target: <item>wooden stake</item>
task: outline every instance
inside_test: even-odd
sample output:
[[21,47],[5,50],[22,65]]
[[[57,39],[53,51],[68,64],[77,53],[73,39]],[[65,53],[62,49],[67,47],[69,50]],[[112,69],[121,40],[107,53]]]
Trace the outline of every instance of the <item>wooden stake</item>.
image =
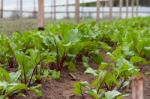
[[3,18],[3,0],[1,0],[0,13],[0,18]]
[[129,8],[128,10],[129,4],[129,0],[126,0],[126,18],[128,18],[128,14]]
[[120,20],[122,17],[122,7],[123,1],[121,0],[119,2],[120,10],[119,14],[120,16]]
[[38,29],[40,30],[44,30],[44,0],[38,0]]
[[140,76],[142,75],[135,77],[132,79],[132,99],[144,99],[143,90],[144,90],[143,86],[144,82],[144,76]]
[[99,21],[100,19],[100,0],[97,0],[97,13],[96,20]]
[[80,21],[80,0],[76,0],[75,5],[75,13],[76,23],[79,23]]

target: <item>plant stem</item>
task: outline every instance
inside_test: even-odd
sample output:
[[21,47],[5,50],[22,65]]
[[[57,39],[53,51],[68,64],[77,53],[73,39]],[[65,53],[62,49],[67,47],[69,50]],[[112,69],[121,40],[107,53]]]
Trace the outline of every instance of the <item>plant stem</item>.
[[122,90],[121,89],[123,85],[127,79],[125,72],[124,75],[125,77],[118,89],[118,90]]
[[140,52],[139,55],[140,57],[142,53],[142,52],[144,48],[145,47],[143,47]]
[[24,79],[24,83],[27,84],[26,72],[25,71],[25,66],[23,64],[23,71]]
[[36,70],[37,65],[36,65],[33,71],[30,79],[28,85],[29,87],[31,84],[31,83],[34,73]]
[[104,80],[103,78],[103,80],[99,85],[98,89],[97,90],[97,94],[99,94],[100,89]]
[[65,51],[61,61],[60,66],[61,69],[59,70],[62,71],[64,64],[64,63],[66,59],[66,54]]
[[57,62],[56,65],[57,67],[55,68],[59,69],[59,51],[57,45],[55,38],[54,41],[56,49],[57,56],[56,57]]
[[107,82],[104,82],[105,86],[107,89],[107,90],[111,89],[109,87],[106,83]]
[[82,99],[85,99],[81,86],[81,83],[80,85],[80,89],[82,97]]

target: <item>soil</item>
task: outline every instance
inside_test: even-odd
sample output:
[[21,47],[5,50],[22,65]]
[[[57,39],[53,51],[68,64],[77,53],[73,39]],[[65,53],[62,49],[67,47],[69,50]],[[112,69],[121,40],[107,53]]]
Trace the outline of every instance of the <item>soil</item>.
[[[42,97],[38,97],[32,93],[27,93],[25,97],[21,96],[20,97],[18,96],[13,99],[81,99],[83,98],[74,95],[73,90],[74,83],[78,81],[86,81],[91,82],[93,80],[93,76],[86,74],[84,74],[85,68],[84,70],[83,66],[79,65],[77,68],[76,72],[70,74],[70,73],[67,72],[69,71],[63,71],[62,73],[62,77],[58,80],[46,79],[42,80],[42,89],[41,89],[43,93],[43,96]],[[85,94],[86,99],[93,99],[90,96],[86,95]]]
[[[85,69],[84,69],[82,65],[78,65],[75,73],[69,74],[67,70],[63,71],[61,76],[63,76],[58,80],[53,80],[49,78],[42,80],[42,89],[43,95],[42,97],[38,97],[32,93],[25,94],[27,95],[23,97],[22,96],[18,96],[13,99],[84,99],[81,97],[75,96],[73,93],[73,87],[75,82],[80,81],[86,81],[91,82],[93,80],[93,76],[86,74],[84,74]],[[149,74],[149,75],[145,75],[144,93],[144,99],[150,99],[150,77],[150,73]],[[143,74],[147,73],[146,72],[150,72],[150,65],[150,64],[142,66],[141,65],[140,69]],[[110,60],[106,54],[105,55],[103,51],[99,53],[103,56],[104,60],[107,60],[107,62],[112,62],[112,60]],[[124,99],[132,99],[131,96],[131,89],[129,89],[129,96]],[[85,99],[93,99],[90,96],[86,95],[85,94]],[[94,67],[95,69],[95,66]]]

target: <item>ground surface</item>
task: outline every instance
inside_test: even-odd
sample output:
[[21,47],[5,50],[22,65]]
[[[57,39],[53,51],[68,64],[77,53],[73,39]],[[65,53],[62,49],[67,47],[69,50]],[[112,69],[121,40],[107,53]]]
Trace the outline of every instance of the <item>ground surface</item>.
[[[84,70],[83,66],[79,67],[78,67],[77,71],[75,73],[70,74],[66,72],[67,71],[62,72],[62,77],[58,80],[46,79],[42,81],[42,86],[43,96],[41,97],[37,97],[33,94],[32,93],[28,93],[26,97],[17,97],[14,99],[81,99],[81,97],[74,96],[73,91],[73,86],[76,81],[87,81],[91,82],[93,79],[94,78],[90,75],[84,74]],[[92,99],[91,97],[87,96],[86,95],[87,99]],[[71,76],[71,75],[73,74],[74,76],[75,77]]]
[[[38,96],[37,98],[34,94],[28,93],[26,97],[18,97],[14,99],[83,99],[80,97],[74,96],[73,91],[73,84],[77,81],[90,81],[90,83],[93,79],[93,77],[89,75],[84,74],[84,69],[82,68],[80,68],[77,70],[78,71],[72,74],[76,77],[77,77],[75,81],[68,73],[64,72],[62,78],[61,76],[60,80],[53,80],[49,79],[45,80],[42,82],[42,86],[43,96],[38,98]],[[150,75],[145,75],[145,79],[144,92],[144,99],[150,99]],[[150,65],[147,65],[140,67],[141,68],[141,72],[145,73],[146,72],[150,72]],[[125,98],[126,99],[132,99],[131,96],[131,90],[129,90],[130,96]],[[87,96],[86,95],[86,99],[92,99],[91,97]]]
[[36,28],[37,26],[37,20],[33,19],[26,19],[12,20],[2,19],[4,20],[0,19],[0,33],[11,34],[14,32],[22,32],[29,31]]
[[[42,88],[43,96],[41,97],[37,97],[33,94],[29,93],[26,97],[18,97],[14,99],[83,99],[80,97],[74,96],[73,91],[73,86],[76,81],[87,81],[91,82],[93,79],[94,78],[90,75],[84,74],[84,70],[85,70],[82,65],[78,65],[77,70],[75,73],[71,73],[75,76],[73,78],[67,71],[62,72],[62,77],[58,80],[46,79],[42,81]],[[150,99],[150,75],[145,75],[145,79],[144,92],[144,99]],[[144,74],[150,72],[150,64],[146,65],[144,65],[139,67],[142,73]],[[106,52],[101,51],[100,53],[103,57],[105,61],[110,62],[111,62],[111,61],[105,53]],[[131,96],[131,89],[129,89],[129,97],[124,98],[126,99],[132,99]],[[91,97],[87,96],[86,95],[86,99],[92,99]],[[74,78],[75,77],[75,80]]]

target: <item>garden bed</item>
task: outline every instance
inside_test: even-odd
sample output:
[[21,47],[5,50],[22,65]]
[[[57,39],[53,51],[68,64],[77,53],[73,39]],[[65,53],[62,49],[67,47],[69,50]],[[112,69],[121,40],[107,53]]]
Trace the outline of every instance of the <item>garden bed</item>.
[[127,98],[131,97],[131,78],[138,75],[142,72],[143,74],[147,74],[146,77],[144,90],[145,98],[147,99],[149,96],[149,77],[150,49],[150,27],[149,23],[150,17],[146,17],[144,18],[126,19],[124,20],[108,22],[96,23],[96,22],[76,24],[60,23],[47,25],[44,31],[38,31],[36,30],[28,32],[20,33],[15,33],[8,37],[7,35],[0,34],[0,98],[28,99],[68,99],[66,98],[75,99],[99,99],[103,98],[108,99],[123,98],[127,96]]

